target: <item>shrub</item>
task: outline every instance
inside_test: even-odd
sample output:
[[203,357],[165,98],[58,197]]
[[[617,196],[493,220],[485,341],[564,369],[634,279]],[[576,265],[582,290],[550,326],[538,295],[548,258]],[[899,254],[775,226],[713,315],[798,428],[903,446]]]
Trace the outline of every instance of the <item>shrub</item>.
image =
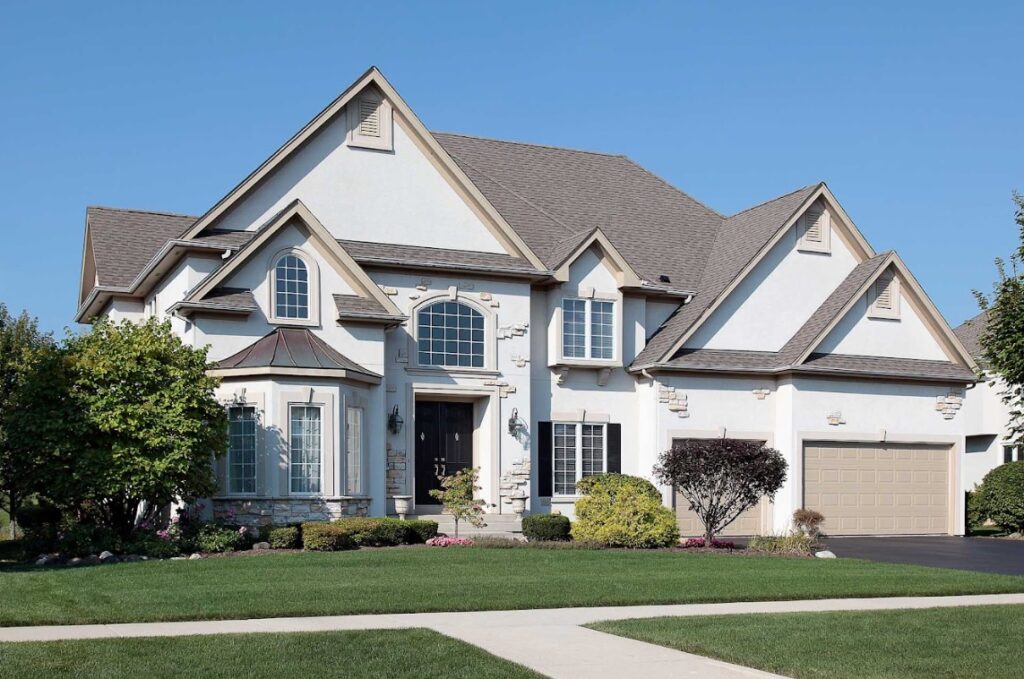
[[572,524],[571,535],[574,540],[616,547],[649,548],[671,546],[679,541],[679,533],[675,518],[671,510],[662,505],[660,492],[648,481],[641,478],[618,474],[607,474],[586,477],[577,484],[577,491],[586,496],[576,503],[577,520]]
[[571,523],[567,516],[556,514],[539,514],[525,517],[522,522],[522,533],[529,541],[566,541],[570,540]]
[[786,478],[787,463],[779,451],[765,446],[763,442],[731,439],[682,439],[661,455],[654,472],[659,481],[674,487],[686,499],[705,527],[705,539],[710,543],[715,535],[731,523],[743,512],[757,504],[765,496],[772,497],[782,486]]
[[817,538],[820,534],[820,527],[825,519],[824,515],[817,511],[805,508],[801,508],[794,511],[793,516],[793,522],[796,529],[812,538]]
[[121,540],[113,530],[105,527],[92,524],[72,524],[61,532],[57,546],[59,553],[72,557],[82,557],[100,553],[104,551],[118,552],[122,550]]
[[340,551],[358,548],[349,530],[344,526],[344,522],[327,523],[321,522],[308,522],[301,525],[302,542],[304,549],[311,551]]
[[980,487],[977,491],[977,510],[981,517],[990,520],[1002,529],[1009,532],[1024,532],[1024,460],[1004,464],[991,470],[984,478]]
[[[703,548],[707,545],[705,538],[701,537],[691,537],[684,541],[681,546],[684,548]],[[711,548],[716,549],[726,549],[731,550],[735,548],[735,542],[727,540],[722,540],[715,538],[710,543]]]
[[202,552],[230,552],[245,549],[252,541],[251,535],[252,531],[245,527],[224,526],[210,523],[201,526],[193,538],[184,545],[191,549]]
[[284,526],[271,528],[267,531],[266,540],[273,549],[298,549],[301,545],[300,526]]
[[407,542],[407,536],[409,532],[401,520],[393,518],[370,518],[358,517],[338,520],[336,524],[344,526],[349,532],[356,544],[362,546],[396,546]]
[[407,520],[404,522],[407,532],[406,539],[409,544],[421,544],[438,535],[438,526],[437,522],[429,520]]
[[471,546],[475,544],[472,539],[466,538],[442,536],[438,536],[427,540],[426,545],[433,547]]
[[180,555],[181,550],[177,542],[160,537],[155,531],[137,531],[124,545],[124,552],[130,554],[136,554],[152,558],[165,559]]
[[804,532],[794,532],[788,535],[780,536],[757,536],[751,539],[747,547],[748,551],[774,554],[798,555],[805,556],[812,554],[816,546],[814,538]]

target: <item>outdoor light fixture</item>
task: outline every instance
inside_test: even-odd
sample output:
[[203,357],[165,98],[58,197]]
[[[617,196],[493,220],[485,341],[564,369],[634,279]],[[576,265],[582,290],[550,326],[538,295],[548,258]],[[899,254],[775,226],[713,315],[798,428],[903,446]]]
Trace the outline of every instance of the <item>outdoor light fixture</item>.
[[517,408],[514,407],[508,422],[508,430],[511,436],[518,438],[518,435],[521,428],[521,424],[519,418]]
[[399,414],[399,410],[398,405],[395,405],[388,417],[388,428],[391,433],[395,434],[399,434],[404,424],[404,419]]

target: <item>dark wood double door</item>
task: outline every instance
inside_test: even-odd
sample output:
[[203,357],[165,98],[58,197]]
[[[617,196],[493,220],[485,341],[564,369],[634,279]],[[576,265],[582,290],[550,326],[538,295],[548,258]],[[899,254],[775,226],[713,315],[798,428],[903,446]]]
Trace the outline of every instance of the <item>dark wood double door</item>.
[[415,501],[418,505],[427,504],[439,504],[437,500],[429,495],[429,490],[441,488],[439,477],[453,474],[473,465],[473,404],[460,402],[417,401],[415,411]]

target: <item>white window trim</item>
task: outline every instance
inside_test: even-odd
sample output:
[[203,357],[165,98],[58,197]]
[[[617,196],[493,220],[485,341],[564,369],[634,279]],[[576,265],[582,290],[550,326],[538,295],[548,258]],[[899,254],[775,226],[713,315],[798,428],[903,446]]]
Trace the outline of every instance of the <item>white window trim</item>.
[[[579,483],[583,478],[583,426],[590,426],[600,427],[602,431],[602,474],[608,473],[608,424],[603,422],[556,421],[552,423],[552,492],[554,498],[566,498],[579,497],[575,490],[575,484]],[[559,425],[570,426],[574,427],[575,433],[575,472],[574,493],[557,493],[556,470],[554,452],[555,427]]]
[[[385,151],[393,151],[393,113],[391,104],[382,94],[372,91],[366,91],[352,99],[346,106],[348,119],[347,126],[347,145],[351,147]],[[359,121],[359,109],[361,102],[371,100],[377,102],[379,115],[380,135],[375,137],[358,133]]]
[[[496,353],[495,343],[497,336],[496,317],[474,301],[460,294],[453,298],[448,292],[439,292],[420,299],[410,311],[411,330],[408,353],[408,371],[426,374],[470,375],[495,373]],[[440,366],[420,363],[418,346],[419,330],[419,311],[432,304],[444,301],[451,301],[465,304],[481,314],[484,319],[484,356],[483,367],[451,366]]]
[[[269,291],[269,296],[267,308],[267,318],[270,323],[276,325],[299,326],[320,326],[319,268],[315,260],[301,249],[297,248],[287,248],[276,253],[270,258],[268,267]],[[290,255],[297,257],[306,265],[308,280],[308,318],[286,318],[277,316],[276,291],[277,284],[276,267],[281,258]]]
[[1005,457],[1007,448],[1012,448],[1011,457],[1011,461],[1024,461],[1024,446],[1015,444],[1011,441],[1001,441],[999,449],[999,465],[1007,464]]
[[[325,416],[329,411],[325,404],[320,402],[289,402],[286,409],[287,419],[287,449],[288,453],[287,464],[287,481],[288,497],[322,497],[327,495],[326,486],[326,457],[325,452],[328,435],[328,430]],[[299,407],[308,408],[316,408],[320,410],[320,445],[319,468],[319,490],[314,492],[299,492],[292,490],[292,455],[291,444],[292,410]]]
[[250,492],[231,491],[232,471],[230,443],[225,459],[224,472],[224,489],[222,495],[229,497],[251,497],[258,496],[260,491],[261,439],[259,426],[260,414],[260,409],[258,404],[254,402],[234,402],[227,405],[226,410],[230,412],[231,408],[252,408],[254,412],[255,429],[254,434],[254,490]]
[[[584,365],[618,365],[620,347],[619,334],[622,326],[620,312],[621,307],[620,300],[616,298],[599,296],[587,297],[578,296],[561,296],[558,305],[558,351],[560,359],[559,363],[569,365],[575,364]],[[565,313],[564,306],[566,301],[581,301],[585,303],[584,319],[585,340],[585,350],[586,356],[582,357],[565,356]],[[592,333],[592,305],[594,301],[612,304],[612,313],[611,358],[593,358]]]
[[[830,246],[832,226],[831,214],[825,206],[817,203],[811,207],[799,218],[797,247],[798,251],[806,252],[830,254],[831,250]],[[815,241],[807,239],[807,233],[811,224],[808,218],[811,212],[820,213],[821,227],[821,241]]]
[[[346,404],[345,408],[344,451],[344,458],[341,465],[343,469],[343,488],[346,496],[365,496],[366,480],[366,442],[367,438],[366,425],[366,410],[363,406]],[[350,489],[349,466],[349,414],[351,410],[359,413],[360,428],[359,437],[359,481],[358,488]]]

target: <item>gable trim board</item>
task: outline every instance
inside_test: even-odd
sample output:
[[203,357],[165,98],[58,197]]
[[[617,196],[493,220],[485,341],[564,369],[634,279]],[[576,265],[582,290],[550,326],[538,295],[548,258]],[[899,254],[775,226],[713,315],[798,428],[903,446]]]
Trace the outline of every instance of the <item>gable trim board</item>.
[[[705,323],[740,284],[797,223],[806,210],[821,198],[834,216],[831,221],[833,229],[859,259],[863,260],[874,256],[874,252],[825,183],[821,182],[815,186],[788,217],[774,230],[772,235],[742,267],[736,275],[714,296],[696,319],[685,328],[681,329],[678,336],[673,339],[667,350],[659,352],[659,356],[644,355],[646,350],[639,355],[630,370],[635,372],[654,367],[683,348],[686,341]],[[747,209],[729,218],[733,219],[780,200],[792,194],[787,195]],[[661,332],[668,330],[672,317],[650,338],[649,343]],[[717,237],[722,238],[722,230]],[[685,307],[681,307],[677,314]]]
[[355,290],[361,290],[364,295],[373,299],[390,314],[396,316],[402,315],[400,309],[388,298],[300,200],[295,200],[260,229],[255,236],[224,265],[201,282],[186,298],[187,302],[200,301],[223,282],[246,261],[270,242],[275,235],[295,219],[306,227],[314,244],[328,260],[332,260],[336,270]]
[[574,250],[563,259],[555,269],[554,274],[555,280],[562,283],[569,281],[571,265],[595,244],[602,252],[602,262],[612,270],[617,280],[618,287],[641,287],[643,282],[621,254],[614,246],[600,228],[595,228],[591,234],[584,238]]
[[484,224],[507,250],[530,261],[537,269],[544,270],[545,266],[431,135],[412,110],[376,67],[371,67],[324,109],[193,224],[182,237],[186,239],[194,238],[211,226],[234,205],[272,173],[281,164],[315,135],[318,131],[343,110],[345,106],[367,87],[376,86],[391,103],[394,122],[401,124],[415,142],[464,200],[468,199],[470,207],[481,214]]

